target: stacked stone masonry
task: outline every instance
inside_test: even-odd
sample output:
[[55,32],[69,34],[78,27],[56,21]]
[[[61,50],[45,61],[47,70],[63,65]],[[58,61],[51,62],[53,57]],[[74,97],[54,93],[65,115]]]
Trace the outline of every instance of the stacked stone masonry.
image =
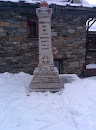
[[[27,25],[27,19],[30,18],[35,18],[36,16],[36,9],[39,5],[34,6],[33,4],[31,8],[25,8],[22,6],[27,4],[23,3],[21,7],[17,6],[15,10],[12,6],[12,4],[14,4],[10,2],[9,4],[11,5],[9,9],[8,9],[7,5],[6,7],[2,7],[0,6],[0,71],[1,73],[6,71],[14,73],[17,73],[21,71],[28,73],[33,74],[33,71],[38,64],[38,58],[39,52],[38,47],[39,41],[38,43],[38,38],[28,38]],[[70,73],[74,73],[78,75],[81,75],[83,71],[85,62],[85,56],[86,48],[85,50],[86,38],[86,22],[89,16],[86,13],[78,12],[78,10],[74,11],[66,9],[60,10],[59,7],[56,11],[53,7],[55,6],[52,6],[53,10],[52,23],[51,27],[52,35],[52,41],[54,57],[55,60],[62,60],[63,62],[63,72],[61,72],[66,74]],[[3,5],[2,1],[0,4],[2,3],[2,5]]]

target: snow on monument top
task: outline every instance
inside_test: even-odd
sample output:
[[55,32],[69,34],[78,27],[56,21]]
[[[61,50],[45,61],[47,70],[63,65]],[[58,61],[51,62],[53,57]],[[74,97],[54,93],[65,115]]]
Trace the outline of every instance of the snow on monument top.
[[48,4],[45,0],[41,2],[40,7],[41,9],[41,7],[45,7],[49,8],[49,5]]

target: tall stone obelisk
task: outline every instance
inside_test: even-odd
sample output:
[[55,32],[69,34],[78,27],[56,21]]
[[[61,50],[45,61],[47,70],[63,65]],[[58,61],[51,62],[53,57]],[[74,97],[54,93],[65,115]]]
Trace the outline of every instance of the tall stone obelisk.
[[29,91],[48,91],[55,92],[61,90],[61,84],[59,76],[59,73],[56,67],[54,67],[53,56],[52,48],[51,37],[51,23],[52,9],[50,8],[49,7],[48,3],[45,1],[43,1],[40,5],[40,9],[39,7],[36,11],[37,17],[38,15],[39,27],[39,63],[38,67],[36,67],[33,73],[33,78],[31,82],[29,87]]

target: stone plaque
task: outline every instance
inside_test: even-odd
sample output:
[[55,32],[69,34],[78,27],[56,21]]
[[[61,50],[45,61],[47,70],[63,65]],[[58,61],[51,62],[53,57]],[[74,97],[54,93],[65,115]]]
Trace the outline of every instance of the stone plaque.
[[53,56],[52,48],[51,35],[51,22],[52,10],[47,3],[48,2],[43,1],[40,6],[41,7],[36,10],[36,13],[38,17],[39,31],[39,64],[37,68],[36,67],[33,73],[33,78],[30,84],[29,89],[31,91],[51,91],[53,92],[61,90],[62,87],[61,86],[60,78],[59,77],[59,73],[56,67],[54,67]]

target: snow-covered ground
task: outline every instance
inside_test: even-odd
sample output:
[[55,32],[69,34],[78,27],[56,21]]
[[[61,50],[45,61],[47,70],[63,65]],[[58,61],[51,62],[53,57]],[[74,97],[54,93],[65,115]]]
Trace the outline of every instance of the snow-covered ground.
[[30,92],[30,96],[26,96],[26,88],[29,84],[32,78],[32,76],[24,73],[22,72],[18,74],[12,74],[5,72],[7,73],[0,74],[0,130],[96,130],[96,77],[92,77],[83,79],[78,78],[76,75],[70,75],[72,76],[74,80],[70,83],[66,83],[64,88],[65,89],[60,92],[54,93],[47,92],[43,93],[39,92],[40,93],[34,92]]

